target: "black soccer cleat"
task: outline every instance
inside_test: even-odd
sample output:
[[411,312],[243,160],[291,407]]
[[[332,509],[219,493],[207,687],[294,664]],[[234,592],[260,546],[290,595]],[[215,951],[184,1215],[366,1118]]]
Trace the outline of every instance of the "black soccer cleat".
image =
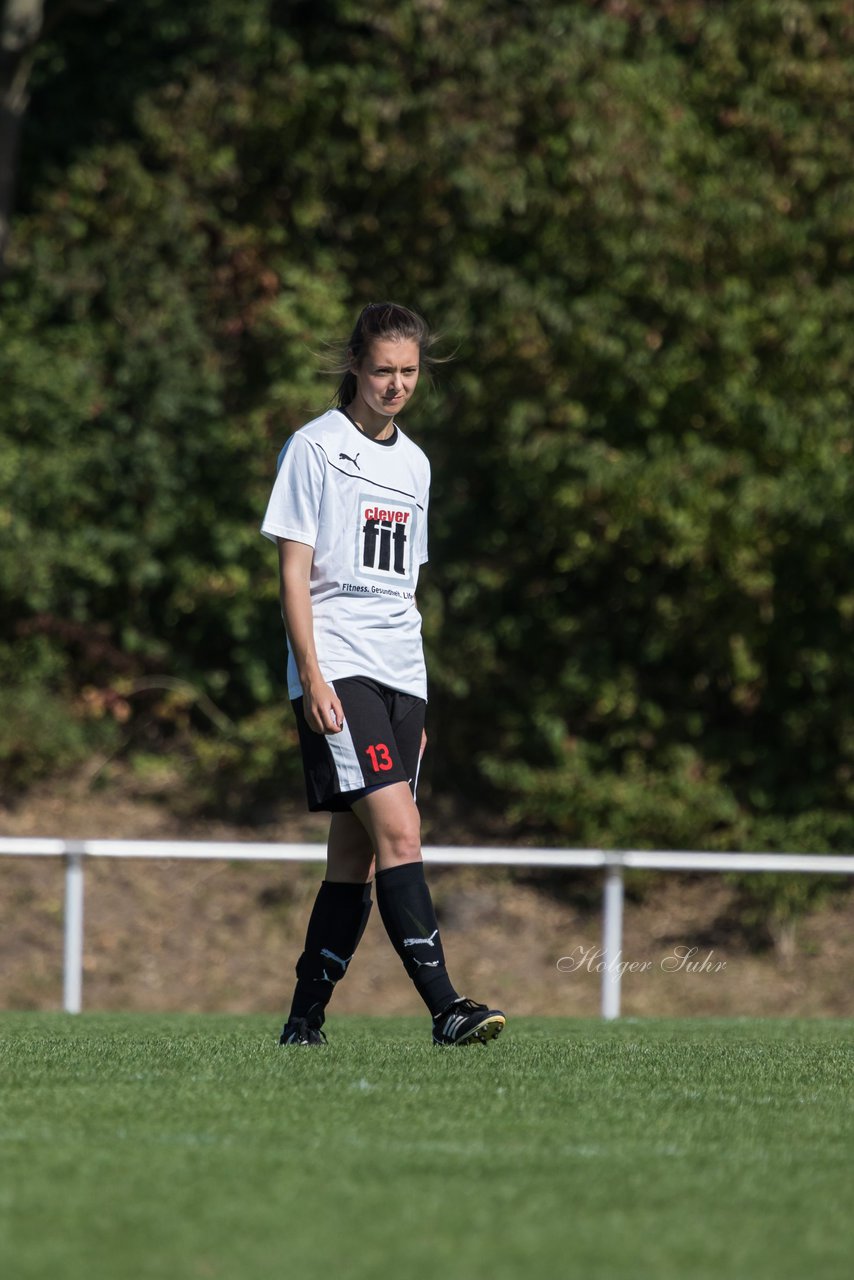
[[460,998],[433,1019],[433,1043],[444,1046],[467,1045],[477,1042],[484,1044],[498,1036],[505,1025],[506,1020],[503,1013],[467,998]]
[[321,1046],[327,1043],[326,1036],[320,1028],[310,1024],[306,1018],[292,1018],[285,1024],[279,1040],[279,1045]]

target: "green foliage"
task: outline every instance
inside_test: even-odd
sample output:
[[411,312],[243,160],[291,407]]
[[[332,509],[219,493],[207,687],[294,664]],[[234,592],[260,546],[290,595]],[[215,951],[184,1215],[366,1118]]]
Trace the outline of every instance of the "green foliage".
[[283,656],[272,552],[256,535],[280,445],[291,430],[326,406],[332,387],[317,376],[324,341],[345,335],[357,306],[390,295],[418,305],[458,349],[435,395],[423,394],[406,424],[434,461],[431,569],[420,592],[430,661],[435,784],[492,804],[517,829],[576,844],[797,848],[809,823],[812,847],[849,848],[854,837],[854,729],[848,693],[854,679],[854,485],[848,392],[854,378],[852,254],[854,35],[847,3],[524,4],[412,0],[388,9],[349,0],[293,4],[143,0],[90,22],[72,18],[56,29],[36,66],[23,158],[21,202],[0,319],[0,595],[0,674],[11,679],[24,644],[49,698],[161,676],[192,681],[240,727],[199,747],[198,762],[247,796],[293,770],[293,734],[275,744]]
[[541,824],[561,831],[568,846],[581,846],[595,830],[600,846],[611,849],[639,848],[676,849],[691,848],[698,831],[704,832],[707,847],[732,848],[729,838],[740,815],[736,800],[691,749],[674,749],[671,756],[662,760],[660,769],[650,768],[642,754],[628,755],[619,771],[609,768],[604,757],[579,744],[561,769],[544,770],[497,761],[493,755],[483,757],[483,771],[497,787],[513,797],[506,810],[509,820],[536,833]]
[[3,691],[0,695],[0,771],[11,795],[39,780],[80,764],[95,751],[110,746],[115,737],[115,721],[97,716],[94,720],[86,715],[86,708],[72,705],[65,699],[33,684],[23,684]]
[[249,821],[262,803],[279,799],[285,790],[297,796],[305,789],[298,746],[297,731],[289,709],[275,703],[242,718],[231,731],[214,735],[195,733],[188,743],[185,777],[187,799],[195,810],[201,806],[220,813],[227,812],[232,818]]

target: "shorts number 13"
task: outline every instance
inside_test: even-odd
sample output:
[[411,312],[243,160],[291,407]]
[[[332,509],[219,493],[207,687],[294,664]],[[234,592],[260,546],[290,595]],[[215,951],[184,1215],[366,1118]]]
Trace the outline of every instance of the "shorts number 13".
[[377,744],[366,747],[366,754],[370,756],[372,767],[374,772],[387,771],[393,768],[393,762],[386,744],[382,743]]

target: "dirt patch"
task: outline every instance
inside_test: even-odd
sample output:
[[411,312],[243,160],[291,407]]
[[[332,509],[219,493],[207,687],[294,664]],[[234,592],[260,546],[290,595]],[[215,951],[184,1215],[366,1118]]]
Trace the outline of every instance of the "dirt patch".
[[[294,967],[323,864],[104,860],[86,864],[84,1007],[89,1010],[266,1012],[278,1019],[289,998]],[[638,1016],[854,1016],[854,996],[848,976],[854,963],[854,894],[840,895],[799,925],[795,955],[785,965],[773,951],[753,952],[738,931],[721,925],[731,917],[735,891],[716,875],[663,875],[624,911],[624,948],[623,1013]],[[452,975],[460,990],[517,1014],[581,1016],[597,1014],[600,1000],[601,931],[598,878],[589,874],[528,876],[490,869],[432,867],[428,869]],[[15,808],[0,809],[2,834],[102,838],[322,841],[326,819],[285,811],[261,827],[246,828],[219,821],[177,821],[167,805],[120,787],[95,792],[69,786],[45,789]],[[61,1004],[63,869],[58,859],[0,857],[0,1009],[57,1009]],[[336,992],[334,1008],[342,1012],[417,1013],[422,1008],[386,938],[375,909],[351,972]],[[460,843],[447,833],[427,826],[427,843]]]

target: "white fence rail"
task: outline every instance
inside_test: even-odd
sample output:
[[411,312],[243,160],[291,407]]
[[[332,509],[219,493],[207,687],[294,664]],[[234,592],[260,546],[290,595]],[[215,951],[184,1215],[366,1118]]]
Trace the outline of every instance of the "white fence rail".
[[[434,846],[423,849],[425,862],[448,865],[513,866],[529,868],[602,868],[604,875],[603,895],[601,1015],[608,1020],[620,1016],[623,891],[624,870],[640,868],[671,871],[830,874],[854,875],[854,856],[802,854],[615,851],[596,849],[482,848]],[[236,861],[325,861],[325,847],[318,844],[298,844],[109,840],[69,840],[50,838],[0,838],[0,855],[61,857],[65,862],[63,1009],[69,1013],[81,1012],[84,928],[84,865],[86,858],[202,859]]]

